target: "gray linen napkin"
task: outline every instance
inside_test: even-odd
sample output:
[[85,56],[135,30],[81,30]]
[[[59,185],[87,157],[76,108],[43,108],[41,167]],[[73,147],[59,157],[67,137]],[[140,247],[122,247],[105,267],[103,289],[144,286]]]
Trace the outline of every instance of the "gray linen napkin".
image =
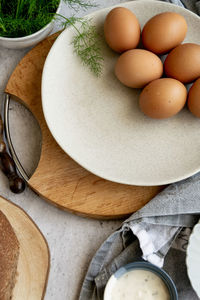
[[200,172],[198,174],[188,179],[175,184],[170,185],[140,210],[134,214],[122,224],[121,228],[112,234],[102,245],[93,258],[91,262],[81,290],[80,300],[98,300],[103,299],[103,294],[106,283],[110,276],[120,267],[128,263],[139,259],[143,257],[161,267],[165,257],[164,269],[168,272],[175,282],[181,300],[194,300],[199,299],[191,287],[187,275],[185,263],[185,253],[188,239],[191,229],[198,220],[200,213]]
[[[191,287],[187,274],[185,262],[185,253],[191,229],[198,220],[200,216],[200,172],[198,174],[186,180],[170,185],[140,210],[134,214],[122,224],[121,228],[112,234],[102,245],[96,253],[91,262],[82,286],[79,300],[102,300],[105,286],[110,276],[120,267],[128,263],[142,258],[163,268],[168,272],[175,282],[178,290],[179,299],[184,300],[194,300],[199,299]],[[183,6],[199,14],[200,14],[200,1],[192,0],[173,0],[165,2],[171,2],[178,5]]]

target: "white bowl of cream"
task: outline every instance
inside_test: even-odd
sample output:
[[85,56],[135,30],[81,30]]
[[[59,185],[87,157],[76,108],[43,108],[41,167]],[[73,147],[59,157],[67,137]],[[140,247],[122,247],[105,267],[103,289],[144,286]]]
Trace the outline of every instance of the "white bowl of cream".
[[141,262],[137,262],[131,263],[122,267],[111,276],[106,286],[104,294],[104,300],[167,300],[178,300],[178,296],[176,288],[172,280],[166,272],[159,268],[147,262]]

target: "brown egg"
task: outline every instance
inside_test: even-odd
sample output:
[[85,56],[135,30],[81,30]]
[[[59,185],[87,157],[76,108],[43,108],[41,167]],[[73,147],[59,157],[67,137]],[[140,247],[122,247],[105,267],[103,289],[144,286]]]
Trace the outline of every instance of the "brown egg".
[[104,25],[104,33],[107,44],[115,51],[120,53],[130,49],[136,48],[139,42],[140,38],[140,25],[136,17],[129,9],[122,7],[118,7],[113,9],[108,13],[108,14],[105,20]]
[[126,52],[121,55],[118,59],[115,68],[115,74],[118,79],[125,85],[129,87],[136,88],[140,88],[144,86],[150,82],[161,77],[163,73],[163,66],[161,61],[159,57],[151,52],[141,49],[134,49]]
[[165,61],[164,66],[165,72],[168,77],[171,77],[176,79],[184,83],[188,83],[193,81],[199,77],[200,77],[200,45],[191,43],[186,43],[178,46],[169,53]]
[[197,79],[190,89],[188,95],[188,107],[190,111],[191,111],[193,115],[200,118],[200,78],[198,79]]
[[184,85],[180,82],[174,79],[170,78],[163,78],[154,81],[149,84],[145,87],[140,95],[139,104],[140,108],[144,114],[152,118],[158,119],[162,119],[170,117],[176,114],[184,107],[187,97],[187,91]]
[[172,49],[180,44],[184,39],[186,35],[187,31],[187,24],[183,16],[179,14],[172,12],[165,12],[155,16],[148,21],[145,25],[142,32],[142,41],[145,48],[157,54],[161,54],[166,53]]

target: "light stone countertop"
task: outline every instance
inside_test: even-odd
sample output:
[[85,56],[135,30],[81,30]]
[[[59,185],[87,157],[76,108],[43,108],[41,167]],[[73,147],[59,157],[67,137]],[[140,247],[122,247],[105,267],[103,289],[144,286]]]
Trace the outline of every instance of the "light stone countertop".
[[[85,273],[91,259],[101,244],[121,223],[121,221],[102,221],[82,218],[60,210],[46,202],[28,188],[22,194],[16,195],[10,192],[7,179],[0,171],[0,194],[23,208],[37,224],[46,238],[49,245],[51,256],[51,265],[45,300],[77,300]],[[33,173],[40,155],[41,134],[37,123],[30,112],[18,103],[12,102],[10,106],[10,125],[12,140],[21,161],[23,165],[29,174]],[[28,50],[11,50],[0,48],[0,64],[1,68],[0,77],[0,96],[3,97],[3,92],[9,77],[17,64]],[[113,0],[99,0],[95,2],[100,6],[89,10],[91,11],[126,1]],[[65,4],[63,4],[61,13],[66,16],[70,16],[72,13]],[[87,12],[81,11],[79,15],[83,16]]]

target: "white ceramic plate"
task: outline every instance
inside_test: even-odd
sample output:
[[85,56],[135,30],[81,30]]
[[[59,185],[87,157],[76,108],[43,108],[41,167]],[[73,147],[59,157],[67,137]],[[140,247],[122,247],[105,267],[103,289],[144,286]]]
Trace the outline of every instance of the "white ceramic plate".
[[200,297],[200,220],[199,223],[195,225],[193,231],[191,235],[190,234],[189,243],[187,249],[187,253],[186,262],[188,275],[190,279],[192,286],[196,292],[199,297]]
[[[74,34],[73,29],[66,29],[57,39],[48,56],[44,68],[42,82],[42,101],[45,118],[49,128],[54,137],[63,150],[82,166],[97,175],[109,180],[121,183],[135,185],[159,185],[171,183],[188,177],[200,170],[200,121],[185,109],[176,116],[165,120],[153,120],[143,115],[138,106],[138,98],[140,91],[123,86],[115,77],[113,72],[115,63],[119,55],[110,50],[103,42],[104,69],[101,78],[96,78],[86,67],[82,65],[79,59],[73,52],[72,39]],[[188,33],[185,42],[200,43],[200,18],[189,11],[174,5],[157,1],[132,1],[121,5],[128,8],[134,12],[138,18],[142,27],[149,18],[161,12],[174,11],[184,16],[188,24]],[[106,15],[112,8],[106,8],[91,15],[99,31],[103,34],[103,23]]]

